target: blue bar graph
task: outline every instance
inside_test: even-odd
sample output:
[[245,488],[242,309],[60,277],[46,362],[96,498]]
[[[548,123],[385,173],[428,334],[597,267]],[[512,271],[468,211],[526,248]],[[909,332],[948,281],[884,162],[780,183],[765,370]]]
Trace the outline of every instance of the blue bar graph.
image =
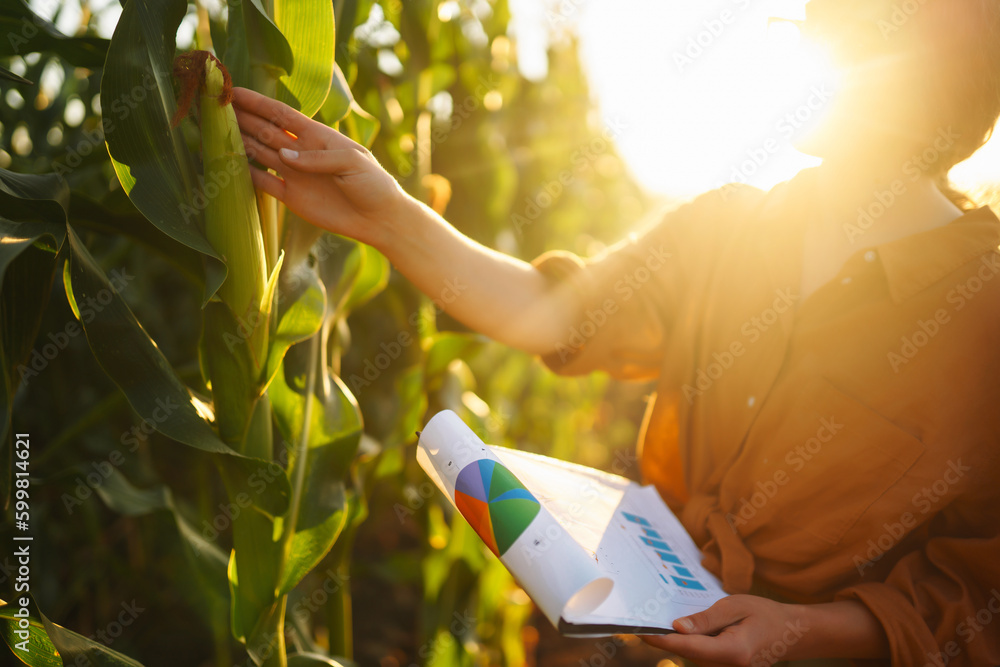
[[644,537],[640,539],[646,544],[654,548],[669,551],[673,550],[664,542]]
[[674,576],[670,577],[680,586],[688,589],[706,591],[705,587],[699,582],[695,580],[685,579]]
[[666,562],[676,565],[683,565],[682,561],[675,555],[671,553],[662,552],[662,551],[655,552],[659,555],[660,559]]
[[636,523],[642,526],[649,526],[651,525],[648,520],[642,517],[625,512],[621,512],[627,520],[631,522]]

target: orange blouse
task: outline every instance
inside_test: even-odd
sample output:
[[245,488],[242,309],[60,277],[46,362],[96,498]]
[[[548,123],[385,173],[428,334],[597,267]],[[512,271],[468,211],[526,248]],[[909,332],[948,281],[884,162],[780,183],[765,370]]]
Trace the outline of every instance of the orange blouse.
[[879,618],[889,638],[893,665],[1000,665],[1000,221],[987,206],[970,212],[946,226],[878,246],[864,247],[864,235],[856,239],[859,248],[836,277],[801,302],[797,296],[801,273],[803,231],[810,212],[815,170],[807,170],[766,194],[749,186],[726,186],[679,207],[646,233],[632,236],[589,261],[559,250],[541,255],[533,264],[554,280],[569,283],[587,299],[584,319],[544,362],[563,375],[605,370],[618,379],[657,380],[640,436],[642,474],[667,500],[703,551],[705,564],[732,594],[749,591],[754,581],[790,599],[812,603],[849,598],[860,600]]

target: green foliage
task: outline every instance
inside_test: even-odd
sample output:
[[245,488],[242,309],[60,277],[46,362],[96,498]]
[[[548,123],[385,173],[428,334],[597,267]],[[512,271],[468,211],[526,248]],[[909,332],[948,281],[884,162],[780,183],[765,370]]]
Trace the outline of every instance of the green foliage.
[[[505,0],[457,2],[458,15],[439,14],[437,0],[233,1],[226,17],[198,11],[183,0],[128,1],[110,41],[95,35],[92,23],[70,38],[49,23],[0,66],[0,205],[0,367],[4,434],[0,442],[0,499],[10,495],[10,423],[33,434],[33,524],[40,528],[32,592],[46,613],[79,635],[34,614],[31,635],[47,665],[78,654],[100,664],[200,664],[344,665],[392,660],[431,665],[524,664],[531,605],[472,530],[427,484],[413,457],[414,432],[439,408],[456,409],[485,439],[610,467],[633,443],[642,391],[610,393],[607,378],[557,379],[535,360],[472,334],[440,311],[449,294],[432,301],[414,291],[376,250],[321,231],[260,199],[261,225],[273,298],[263,299],[264,352],[251,350],[246,323],[218,298],[231,260],[209,243],[203,206],[209,190],[196,115],[171,128],[177,90],[169,75],[175,54],[191,48],[214,49],[237,83],[286,101],[367,146],[410,193],[442,211],[468,236],[526,259],[554,246],[586,253],[615,238],[646,204],[610,148],[579,165],[569,157],[602,131],[584,121],[591,104],[571,42],[552,50],[549,79],[529,82],[516,71]],[[120,601],[133,599],[148,608],[112,647],[87,639],[114,617]],[[541,188],[567,170],[573,178],[563,193],[529,219]],[[193,44],[174,44],[182,20],[197,23]],[[27,9],[19,0],[0,12],[0,21],[20,21]],[[69,110],[83,108],[83,119],[71,124]]]

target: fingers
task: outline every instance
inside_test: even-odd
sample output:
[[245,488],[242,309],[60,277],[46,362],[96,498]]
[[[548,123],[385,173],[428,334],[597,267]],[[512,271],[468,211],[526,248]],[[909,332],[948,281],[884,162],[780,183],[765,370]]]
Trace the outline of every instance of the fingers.
[[713,635],[719,632],[725,628],[741,621],[748,616],[748,612],[741,603],[740,596],[732,596],[718,601],[706,610],[689,616],[676,619],[673,624],[674,629],[683,634]]
[[286,191],[285,182],[276,176],[258,168],[250,166],[250,172],[254,187],[267,193],[279,200],[283,202]]
[[262,144],[254,138],[245,134],[241,134],[248,159],[255,160],[269,168],[281,171],[285,166],[282,162],[277,151]]
[[727,632],[716,636],[671,634],[667,635],[642,637],[648,644],[698,662],[715,662],[725,664],[748,664],[752,656],[746,640],[731,632]]
[[244,88],[234,87],[234,110],[242,130],[257,137],[260,141],[277,149],[283,147],[292,147],[294,142],[309,148],[353,148],[358,149],[363,148],[343,134],[317,121],[311,119],[281,102]]
[[235,109],[237,121],[243,134],[256,138],[261,144],[266,145],[276,150],[284,147],[293,148],[296,144],[296,139],[288,134],[287,132],[261,117]]
[[338,175],[345,175],[359,172],[367,160],[365,154],[352,148],[345,149],[297,151],[284,149],[279,152],[280,158],[284,164],[298,170],[306,172],[323,173]]
[[299,136],[309,129],[310,124],[314,122],[309,118],[286,104],[245,88],[233,87],[234,96],[233,103],[236,108],[248,111],[262,119],[266,119],[272,124],[295,135]]

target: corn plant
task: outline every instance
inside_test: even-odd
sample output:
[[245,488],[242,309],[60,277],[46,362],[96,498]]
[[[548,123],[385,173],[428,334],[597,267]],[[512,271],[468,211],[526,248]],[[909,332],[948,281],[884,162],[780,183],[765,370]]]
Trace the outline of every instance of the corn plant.
[[[98,491],[109,506],[134,515],[164,510],[174,516],[177,534],[203,582],[214,625],[225,624],[257,665],[289,665],[285,636],[292,626],[286,616],[287,597],[363,513],[351,474],[361,438],[362,422],[355,398],[331,369],[326,357],[335,323],[382,288],[387,278],[387,262],[372,250],[342,243],[346,251],[327,255],[325,264],[311,262],[308,251],[319,234],[253,189],[246,155],[231,104],[233,82],[276,97],[334,126],[348,116],[359,140],[370,142],[378,125],[352,100],[335,63],[336,28],[330,0],[230,2],[227,30],[215,33],[218,57],[207,42],[202,50],[176,55],[173,37],[188,5],[183,0],[127,2],[107,50],[100,93],[110,109],[103,127],[112,164],[126,194],[158,234],[194,261],[202,289],[201,382],[192,387],[178,376],[91,254],[70,222],[67,185],[57,176],[29,177],[3,173],[4,233],[19,242],[4,244],[4,321],[41,311],[26,301],[44,291],[49,281],[22,289],[37,274],[62,275],[68,299],[98,363],[141,417],[169,405],[169,414],[150,423],[169,439],[203,452],[222,478],[231,506],[243,508],[232,520],[230,553],[203,538],[178,509],[169,487],[138,489],[115,470]],[[86,655],[100,664],[136,664],[109,649],[59,628],[36,609],[30,626],[38,660]],[[294,664],[335,664],[306,641],[295,650]],[[331,655],[350,653],[348,619],[330,638]],[[5,359],[14,366],[24,357],[26,341],[5,336]],[[17,383],[8,366],[5,387],[8,400]],[[97,310],[87,305],[96,295],[109,302]],[[221,627],[214,628],[219,644],[226,643]],[[115,117],[117,102],[130,106]]]

